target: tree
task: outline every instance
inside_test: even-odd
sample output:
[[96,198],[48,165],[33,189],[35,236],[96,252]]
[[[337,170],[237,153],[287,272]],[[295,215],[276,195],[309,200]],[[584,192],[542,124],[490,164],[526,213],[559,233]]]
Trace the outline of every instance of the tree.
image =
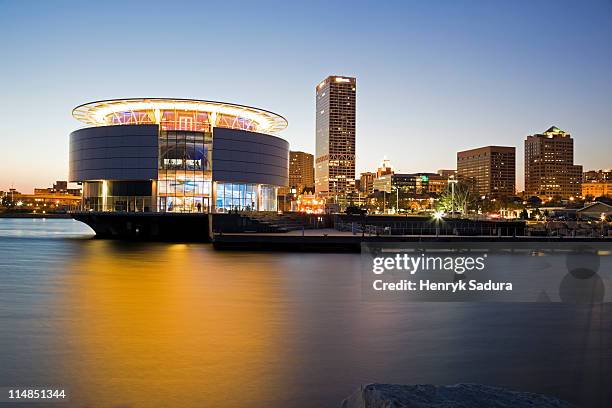
[[8,194],[4,194],[6,195],[0,196],[0,206],[3,207],[10,207],[12,203],[9,195]]
[[453,188],[450,183],[440,197],[438,201],[437,209],[441,211],[446,211],[459,210],[465,215],[467,214],[469,209],[474,203],[473,184],[465,181],[460,181],[454,184],[454,197],[453,194]]
[[542,200],[539,197],[535,196],[531,196],[526,200],[528,204],[529,205],[533,207],[537,207],[541,205],[542,204]]
[[529,219],[529,215],[526,209],[523,209],[520,214],[520,218],[524,220],[525,220]]

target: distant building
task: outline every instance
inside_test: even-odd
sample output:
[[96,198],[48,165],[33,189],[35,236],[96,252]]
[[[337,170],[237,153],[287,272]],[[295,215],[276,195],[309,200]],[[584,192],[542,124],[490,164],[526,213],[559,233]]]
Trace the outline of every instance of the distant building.
[[355,191],[355,148],[356,126],[356,78],[340,76],[329,76],[316,86],[316,138],[315,187],[316,193],[326,197],[341,197]]
[[560,196],[566,198],[582,195],[581,183],[582,179],[582,166],[574,165],[574,144],[570,134],[554,126],[540,134],[535,134],[527,137],[525,141],[525,195],[544,197]]
[[582,186],[582,196],[585,197],[589,196],[596,197],[605,196],[612,197],[612,170],[607,169],[605,170],[592,170],[583,173]]
[[376,178],[380,177],[384,175],[393,174],[394,170],[389,160],[384,158],[381,164],[378,168],[376,174]]
[[373,182],[376,177],[376,173],[370,172],[365,172],[360,175],[359,191],[366,194],[371,194],[374,190],[374,186]]
[[34,188],[34,194],[37,195],[62,194],[66,194],[76,196],[81,196],[81,188],[68,189],[68,181],[57,181],[54,183],[52,188]]
[[604,196],[612,198],[612,180],[608,181],[601,181],[603,182],[593,181],[583,182],[581,191],[583,197],[591,196],[592,197],[599,197]]
[[289,187],[292,189],[296,189],[297,194],[301,194],[306,189],[313,189],[315,184],[314,177],[314,156],[311,154],[299,151],[290,151],[289,164]]
[[488,146],[479,148],[457,152],[457,177],[472,180],[479,195],[492,196],[492,197],[513,195],[515,192],[515,147],[497,146]]
[[428,194],[439,194],[443,193],[446,189],[448,185],[449,178],[454,178],[454,176],[449,176],[438,174],[433,173],[428,176],[428,186],[427,190]]
[[576,211],[578,219],[587,220],[598,220],[605,219],[610,216],[612,216],[612,206],[601,202],[595,202],[584,207]]
[[437,172],[438,175],[448,178],[455,178],[457,174],[457,170],[451,169],[439,169]]
[[583,173],[583,182],[612,182],[612,169],[607,169],[605,170],[595,170],[587,171]]
[[34,188],[34,194],[23,194],[12,188],[7,194],[7,196],[13,204],[18,208],[32,212],[53,212],[73,210],[79,209],[81,205],[81,189],[68,189],[67,182],[59,182],[55,183],[53,188]]
[[62,191],[66,191],[68,188],[68,182],[66,181],[55,181],[57,182],[53,185],[53,189],[60,192]]
[[383,191],[387,193],[391,193],[399,190],[402,195],[421,196],[432,194],[438,194],[445,190],[448,183],[448,179],[435,173],[419,173],[409,174],[396,173],[384,175],[375,179],[373,187],[374,191]]

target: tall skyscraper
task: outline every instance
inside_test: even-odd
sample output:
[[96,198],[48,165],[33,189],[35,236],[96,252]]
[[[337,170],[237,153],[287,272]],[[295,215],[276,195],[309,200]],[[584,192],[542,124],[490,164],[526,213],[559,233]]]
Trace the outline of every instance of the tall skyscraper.
[[527,136],[525,143],[525,194],[543,197],[551,197],[556,195],[567,198],[581,195],[582,171],[582,166],[574,165],[573,158],[573,140],[570,134],[554,126],[540,134]]
[[314,156],[311,154],[299,151],[290,151],[289,164],[289,186],[292,190],[295,187],[297,194],[301,194],[305,188],[312,190],[314,187]]
[[513,195],[515,192],[515,147],[495,146],[488,146],[479,148],[463,151],[457,153],[457,174],[458,178],[472,180],[475,184],[475,188],[478,194],[493,197]]
[[316,193],[330,198],[343,196],[347,193],[353,192],[355,188],[355,147],[356,125],[356,78],[340,76],[329,76],[316,86],[316,149],[315,172],[315,187]]

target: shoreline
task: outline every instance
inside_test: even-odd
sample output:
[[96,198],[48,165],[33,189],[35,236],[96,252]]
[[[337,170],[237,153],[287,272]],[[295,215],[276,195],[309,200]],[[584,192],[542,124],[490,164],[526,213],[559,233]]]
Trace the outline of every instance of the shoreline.
[[55,219],[72,219],[71,215],[67,213],[44,213],[46,214],[38,213],[0,213],[0,218],[6,218],[29,219],[40,219],[44,218]]

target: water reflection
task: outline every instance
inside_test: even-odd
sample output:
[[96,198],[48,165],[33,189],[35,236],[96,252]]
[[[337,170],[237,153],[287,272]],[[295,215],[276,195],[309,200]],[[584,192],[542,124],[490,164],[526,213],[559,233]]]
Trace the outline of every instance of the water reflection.
[[[360,255],[214,252],[208,245],[189,244],[137,243],[48,237],[46,232],[37,238],[0,237],[0,385],[61,384],[73,390],[72,407],[317,407],[338,406],[341,399],[365,382],[436,383],[479,382],[560,396],[582,406],[604,407],[612,405],[612,322],[610,305],[590,307],[559,304],[532,304],[365,302],[361,293]],[[64,233],[87,238],[87,230],[76,231],[68,219]]]
[[151,401],[159,401],[162,406],[225,406],[237,393],[249,395],[240,406],[257,406],[272,395],[282,394],[285,374],[279,361],[287,359],[278,343],[286,318],[280,303],[268,301],[279,298],[278,289],[283,283],[273,257],[264,262],[255,256],[246,254],[222,254],[211,259],[210,247],[201,245],[169,244],[134,244],[105,241],[96,241],[83,246],[80,256],[69,263],[68,272],[58,283],[67,289],[55,307],[72,316],[66,323],[66,335],[74,341],[74,351],[81,357],[71,369],[78,384],[73,385],[79,397],[92,402],[109,400],[110,395],[120,396],[120,401],[133,406],[151,406]]

